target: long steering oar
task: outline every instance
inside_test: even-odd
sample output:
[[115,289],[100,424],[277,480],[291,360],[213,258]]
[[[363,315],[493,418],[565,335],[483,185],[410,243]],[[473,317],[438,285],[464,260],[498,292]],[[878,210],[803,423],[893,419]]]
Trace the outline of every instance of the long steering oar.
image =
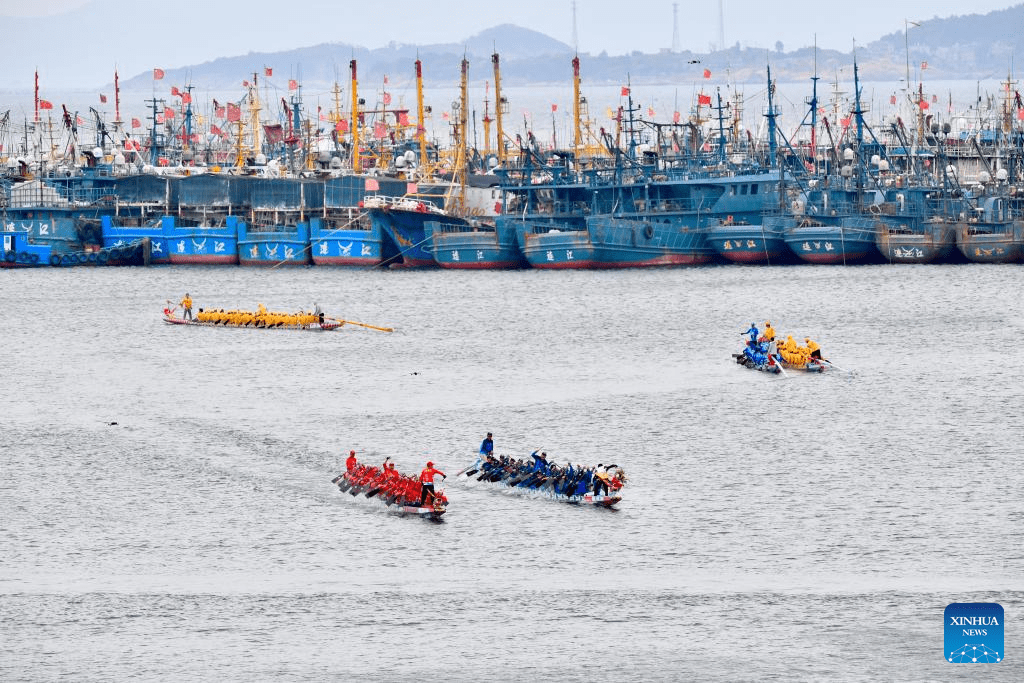
[[830,366],[842,372],[851,372],[849,371],[836,365],[830,361],[826,359],[821,359],[822,361],[826,363]]
[[328,317],[328,319],[344,324],[349,324],[386,332],[393,332],[394,328],[376,326],[359,322]]

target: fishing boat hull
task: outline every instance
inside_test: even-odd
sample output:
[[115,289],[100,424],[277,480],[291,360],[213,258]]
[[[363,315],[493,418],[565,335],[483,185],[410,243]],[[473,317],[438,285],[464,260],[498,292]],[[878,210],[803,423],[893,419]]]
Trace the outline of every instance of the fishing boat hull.
[[224,227],[198,226],[182,226],[174,216],[165,216],[162,220],[163,232],[169,247],[168,261],[172,264],[209,265],[237,265],[239,261],[237,248],[239,221],[236,216],[227,216],[224,220]]
[[943,222],[935,222],[925,223],[922,228],[916,230],[906,222],[894,224],[890,222],[879,221],[877,225],[876,240],[876,248],[889,263],[906,263],[919,264],[940,262],[950,260],[956,249],[956,230],[954,224]]
[[[310,219],[310,252],[312,262],[318,266],[357,266],[370,267],[380,264],[385,257],[382,236],[379,226],[375,226],[359,214],[328,222],[320,218]],[[335,223],[347,227],[334,227]]]
[[536,219],[501,216],[496,221],[497,225],[509,225],[515,230],[517,243],[524,257],[531,267],[541,269],[586,269],[595,268],[599,263],[595,246],[591,241],[585,222],[581,219],[577,221],[544,219]]
[[446,215],[432,205],[421,201],[400,199],[394,200],[371,197],[366,200],[367,214],[372,223],[384,237],[392,242],[398,256],[391,265],[397,267],[425,268],[437,266],[426,230],[425,225],[428,220],[437,220],[439,215]]
[[437,264],[443,268],[469,270],[492,269],[514,269],[530,267],[528,262],[520,249],[514,228],[504,222],[497,226],[477,226],[466,223],[456,223],[437,221],[426,221],[425,226],[426,234],[430,241],[432,253]]
[[170,263],[169,248],[167,240],[163,232],[162,220],[156,220],[137,225],[131,225],[124,222],[118,221],[116,217],[102,216],[101,221],[102,238],[104,248],[109,249],[123,248],[144,239],[150,242],[148,264],[157,265]]
[[794,254],[787,245],[781,228],[767,217],[759,224],[740,225],[722,222],[709,226],[706,236],[707,244],[717,252],[718,256],[729,262],[745,264],[762,264],[769,265],[794,261]]
[[675,217],[666,217],[662,220],[603,216],[587,218],[587,227],[591,243],[596,245],[596,268],[619,268],[704,265],[715,260],[715,251],[708,246],[705,229],[688,226]]
[[794,219],[784,232],[785,242],[792,252],[803,262],[814,264],[842,265],[870,261],[880,256],[875,243],[875,230],[873,226],[845,225],[841,222],[825,223],[809,218]]
[[1020,221],[1009,221],[1001,224],[958,223],[956,227],[956,245],[961,254],[969,261],[975,263],[1016,263],[1024,261],[1024,224]]

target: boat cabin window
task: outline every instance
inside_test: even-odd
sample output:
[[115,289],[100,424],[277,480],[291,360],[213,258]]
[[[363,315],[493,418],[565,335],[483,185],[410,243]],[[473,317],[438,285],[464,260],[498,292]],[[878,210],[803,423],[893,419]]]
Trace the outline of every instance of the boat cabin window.
[[731,185],[730,188],[730,196],[735,196],[737,193],[737,186],[735,185]]
[[760,184],[753,184],[751,185],[750,194],[754,195],[758,193],[759,185]]
[[746,185],[742,185],[741,188],[741,194],[744,195],[748,194],[748,186]]

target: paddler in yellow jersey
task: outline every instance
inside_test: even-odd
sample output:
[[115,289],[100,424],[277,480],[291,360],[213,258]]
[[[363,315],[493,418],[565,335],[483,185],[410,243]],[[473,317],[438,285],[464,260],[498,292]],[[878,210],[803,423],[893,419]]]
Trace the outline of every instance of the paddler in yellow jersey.
[[763,333],[763,338],[769,342],[774,341],[775,337],[775,331],[770,322],[771,321],[765,321],[765,327]]
[[193,302],[190,297],[189,293],[186,293],[180,304],[183,308],[182,318],[185,319],[193,320],[192,307]]
[[810,358],[820,359],[822,358],[819,345],[808,337],[805,338],[805,343],[810,353]]

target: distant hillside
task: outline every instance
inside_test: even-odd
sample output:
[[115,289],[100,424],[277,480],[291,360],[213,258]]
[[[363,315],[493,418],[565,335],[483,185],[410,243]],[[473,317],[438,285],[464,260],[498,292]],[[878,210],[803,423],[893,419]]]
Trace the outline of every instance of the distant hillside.
[[[536,31],[508,24],[490,28],[460,43],[421,45],[392,44],[375,50],[336,42],[274,53],[256,52],[165,71],[168,84],[194,83],[205,90],[217,91],[236,88],[253,73],[262,74],[263,65],[275,65],[275,77],[280,84],[295,74],[287,74],[287,65],[295,65],[305,86],[324,88],[335,82],[347,84],[349,60],[357,59],[360,84],[381,84],[385,75],[397,86],[408,85],[414,79],[413,62],[420,58],[429,87],[454,86],[459,80],[459,64],[464,55],[469,59],[472,80],[491,79],[490,55],[497,50],[501,57],[503,84],[512,85],[566,83],[571,80],[572,47]],[[926,79],[982,79],[1003,77],[1012,66],[1013,55],[1024,55],[1024,4],[1006,10],[923,21],[909,29],[909,52],[900,19],[890,19],[900,29],[856,50],[856,58],[864,80],[896,80],[904,77],[909,60],[913,80],[923,62],[927,62]],[[741,83],[763,81],[768,63],[776,79],[786,82],[810,78],[815,68],[825,77],[852,67],[853,53],[805,48],[789,52],[737,46],[710,53],[679,52],[633,53],[626,55],[581,55],[583,78],[588,84],[650,83],[690,83],[701,80],[707,68],[716,82],[726,77]],[[152,75],[148,72],[122,82],[126,88],[150,87]]]

